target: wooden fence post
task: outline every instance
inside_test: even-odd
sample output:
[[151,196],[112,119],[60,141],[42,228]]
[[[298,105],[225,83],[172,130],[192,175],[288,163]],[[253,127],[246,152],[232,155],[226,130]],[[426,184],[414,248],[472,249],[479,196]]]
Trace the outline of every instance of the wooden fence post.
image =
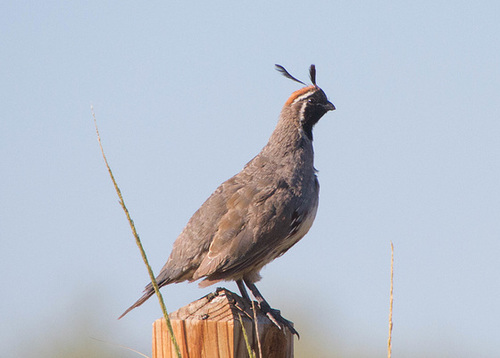
[[[170,314],[174,334],[179,344],[183,358],[245,358],[249,357],[242,328],[240,322],[240,316],[246,331],[249,342],[256,358],[293,358],[293,335],[286,329],[282,331],[275,326],[266,316],[262,314],[256,304],[257,328],[256,330],[252,307],[239,296],[228,290],[219,287],[217,291],[189,304]],[[155,321],[153,325],[153,358],[176,358],[175,351],[170,339],[164,318]],[[262,357],[259,353],[259,340],[262,353]]]

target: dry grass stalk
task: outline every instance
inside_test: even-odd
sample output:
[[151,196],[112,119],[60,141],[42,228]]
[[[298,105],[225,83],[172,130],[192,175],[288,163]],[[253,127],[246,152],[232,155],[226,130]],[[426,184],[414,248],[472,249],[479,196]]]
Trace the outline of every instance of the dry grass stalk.
[[182,358],[179,347],[174,335],[172,327],[164,301],[156,280],[155,276],[149,263],[144,249],[139,236],[136,230],[134,223],[126,206],[120,190],[115,179],[104,152],[93,107],[91,105],[91,110],[98,140],[101,151],[105,164],[118,196],[120,204],[125,213],[134,236],[135,240],[147,269],[154,289],[159,301],[170,335],[178,357]]
[[252,309],[254,317],[255,331],[256,336],[258,345],[258,351],[259,355],[258,356],[259,358],[263,358],[262,351],[261,341],[260,339],[258,327],[258,319],[256,310],[255,301],[252,300]]
[[390,299],[389,320],[389,327],[388,344],[387,342],[388,348],[388,358],[391,358],[392,350],[392,333],[393,323],[392,319],[393,309],[393,279],[394,257],[394,247],[392,241],[391,243],[391,271],[390,276],[391,274],[390,285]]

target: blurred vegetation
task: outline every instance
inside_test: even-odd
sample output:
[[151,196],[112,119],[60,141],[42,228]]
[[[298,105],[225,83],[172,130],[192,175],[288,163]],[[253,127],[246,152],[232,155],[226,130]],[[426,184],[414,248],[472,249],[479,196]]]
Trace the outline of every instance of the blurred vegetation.
[[68,326],[64,332],[54,332],[49,329],[37,337],[32,339],[29,344],[24,344],[21,346],[12,347],[13,351],[11,356],[31,358],[86,358],[90,357],[101,358],[132,357],[140,357],[137,353],[129,352],[123,348],[117,347],[95,339],[89,336],[88,326],[85,324],[80,328],[73,326]]
[[[52,307],[41,307],[39,316],[29,322],[17,322],[12,324],[13,329],[19,330],[16,340],[11,342],[0,350],[0,357],[47,358],[132,358],[141,357],[139,354],[117,345],[117,343],[124,345],[122,338],[116,338],[121,332],[113,332],[110,321],[109,309],[110,303],[106,288],[101,286],[96,286],[77,294],[74,300],[66,305],[60,302]],[[112,321],[116,321],[116,317],[111,317]],[[22,331],[18,329],[20,324],[22,327]]]
[[[20,339],[10,343],[0,351],[0,357],[47,358],[116,358],[136,358],[142,356],[122,346],[140,350],[142,354],[151,355],[151,332],[139,332],[132,326],[130,331],[130,324],[120,321],[116,321],[115,313],[110,314],[113,305],[111,296],[105,287],[93,287],[88,289],[66,306],[56,306],[42,310],[39,322],[29,322],[23,332],[16,334]],[[295,339],[295,357],[336,358],[362,358],[380,356],[380,351],[375,353],[372,346],[346,347],[344,342],[339,342],[338,333],[341,328],[333,322],[334,328],[325,330],[323,326],[319,326],[307,313],[304,306],[290,303],[285,312],[293,312],[293,319],[301,335],[301,340]],[[139,336],[149,337],[148,341],[139,340],[139,347],[136,338]]]
[[[132,331],[122,330],[126,322],[116,321],[116,316],[110,317],[111,304],[109,300],[111,296],[103,293],[107,290],[98,290],[94,288],[93,293],[80,295],[74,302],[65,307],[59,307],[53,308],[53,315],[49,315],[50,320],[39,318],[44,322],[27,322],[25,331],[19,332],[17,340],[9,343],[0,350],[0,357],[47,358],[139,358],[140,354],[118,345],[128,346],[134,349],[142,350],[141,353],[151,356],[151,332],[139,332],[150,339],[144,342],[140,341],[140,348],[134,343],[129,343],[140,334],[132,326]],[[338,332],[342,331],[342,324],[333,323],[332,329],[325,329],[314,322],[304,310],[304,307],[295,306],[287,308],[287,312],[293,312],[293,318],[301,336],[300,340],[295,339],[295,358],[365,358],[377,356],[386,356],[383,350],[386,344],[385,340],[378,347],[368,346],[361,343],[354,348],[345,342],[340,342]],[[464,354],[446,354],[446,349],[442,347],[438,352],[425,346],[420,352],[414,352],[398,349],[394,356],[415,357],[442,357],[446,356],[464,357]],[[451,342],[444,342],[446,347],[453,346]],[[42,315],[48,315],[47,311],[43,311]],[[100,292],[99,296],[94,292]]]
[[[92,294],[83,294],[65,311],[57,311],[52,318],[52,322],[44,323],[38,322],[47,329],[37,329],[37,323],[26,326],[26,330],[17,342],[11,342],[11,347],[4,347],[0,356],[31,358],[86,358],[90,357],[97,358],[132,358],[141,357],[141,355],[117,344],[127,346],[126,337],[116,332],[112,332],[112,327],[103,322],[103,318],[110,315],[106,313],[107,309],[102,306],[106,296],[97,297]],[[318,336],[313,322],[307,322],[306,315],[296,311],[303,319],[297,319],[296,324],[301,327],[302,337],[300,341],[295,340],[295,357],[341,357],[332,351],[330,347],[321,346],[320,340],[315,340]],[[143,347],[150,347],[151,341],[144,342]],[[151,355],[150,349],[140,353]],[[311,330],[314,334],[305,334]]]

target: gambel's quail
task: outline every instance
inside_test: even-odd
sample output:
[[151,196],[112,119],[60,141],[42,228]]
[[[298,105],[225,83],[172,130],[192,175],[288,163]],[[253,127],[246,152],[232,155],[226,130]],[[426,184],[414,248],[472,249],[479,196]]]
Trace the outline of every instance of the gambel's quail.
[[[173,249],[168,260],[156,278],[160,287],[173,283],[203,279],[199,285],[205,287],[223,280],[236,282],[243,297],[250,301],[245,285],[249,288],[264,313],[279,327],[288,327],[292,333],[297,334],[291,323],[282,317],[279,311],[272,309],[255,286],[261,277],[259,273],[263,266],[282,255],[306,234],[314,221],[318,206],[319,185],[313,161],[312,129],[322,116],[335,108],[321,88],[316,85],[316,67],[311,64],[309,73],[312,84],[294,92],[285,103],[276,127],[267,144],[258,155],[247,164],[242,171],[220,185],[216,190],[193,215],[173,245]],[[122,314],[120,318],[149,299],[155,293],[151,283],[146,286],[144,295]],[[306,85],[289,74],[283,66],[275,66],[285,77]]]

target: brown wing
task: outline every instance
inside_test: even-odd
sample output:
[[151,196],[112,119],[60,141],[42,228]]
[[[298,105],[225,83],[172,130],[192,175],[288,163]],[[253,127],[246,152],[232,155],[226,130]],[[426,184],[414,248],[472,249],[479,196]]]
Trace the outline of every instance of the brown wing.
[[269,176],[269,181],[260,177],[258,181],[245,180],[246,184],[233,193],[226,203],[227,210],[220,222],[208,252],[193,276],[193,280],[204,277],[208,277],[208,284],[221,279],[237,279],[248,273],[259,271],[261,267],[283,253],[303,236],[293,238],[301,221],[299,219],[307,215],[307,209],[304,205],[304,200],[291,190],[284,181],[272,181],[273,176]]
[[181,282],[187,280],[191,280],[194,273],[208,252],[214,236],[217,231],[220,220],[227,212],[226,202],[238,188],[234,183],[234,177],[221,184],[217,189],[192,216],[188,223],[174,243],[172,251],[166,264],[165,264],[157,278],[161,286],[174,282]]

